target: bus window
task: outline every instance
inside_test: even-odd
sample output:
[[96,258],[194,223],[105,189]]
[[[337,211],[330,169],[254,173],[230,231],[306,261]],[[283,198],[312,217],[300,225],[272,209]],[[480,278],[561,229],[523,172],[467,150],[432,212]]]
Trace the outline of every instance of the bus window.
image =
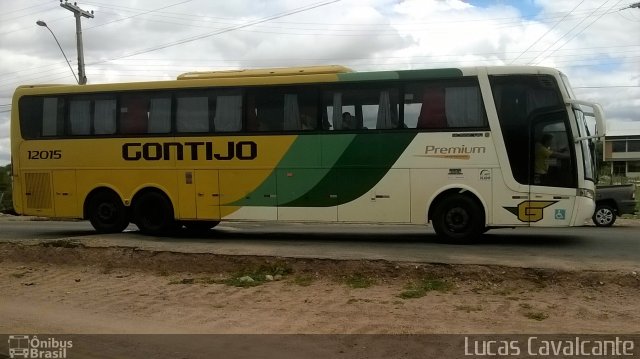
[[[552,76],[526,75],[505,75],[501,76],[489,76],[499,121],[513,175],[516,181],[522,184],[530,184],[531,179],[529,163],[522,161],[522,154],[530,152],[532,144],[535,140],[531,131],[523,131],[528,121],[541,121],[542,118],[531,119],[533,113],[537,117],[538,110],[551,109],[564,110],[564,108],[557,84]],[[564,113],[565,120],[568,117]]]
[[116,134],[116,103],[115,96],[111,95],[91,95],[89,96],[75,96],[70,98],[69,103],[69,130],[71,135],[78,135],[82,136],[91,134],[102,135]]
[[120,133],[125,134],[143,134],[147,132],[148,127],[149,105],[149,97],[145,95],[134,95],[124,94],[121,98],[120,116],[119,123]]
[[380,89],[360,88],[350,88],[346,89],[339,89],[328,91],[323,94],[323,103],[326,113],[326,122],[323,128],[334,130],[390,129],[395,129],[400,127],[398,113],[398,93],[397,89],[391,88]]
[[89,100],[71,100],[70,103],[69,117],[70,127],[70,133],[73,135],[86,135],[90,134],[90,110],[91,104]]
[[565,111],[552,111],[534,117],[533,133],[534,143],[534,147],[531,152],[533,156],[531,173],[534,174],[530,184],[545,186],[564,187],[573,187],[577,184],[576,167],[572,160],[569,131],[564,120]]
[[116,99],[96,99],[94,105],[94,133],[98,135],[115,134],[116,130]]
[[253,91],[249,96],[248,104],[251,106],[247,108],[248,114],[248,124],[247,128],[251,131],[282,131],[284,127],[284,95],[276,91],[271,91],[268,89],[262,89],[258,91]]
[[152,134],[171,133],[171,123],[172,103],[171,99],[168,95],[165,97],[154,97],[150,99],[149,112],[148,133]]
[[486,127],[487,123],[479,88],[476,81],[466,79],[462,81],[458,80],[411,84],[405,88],[404,103],[404,124],[410,128],[434,129],[457,128],[473,128]]
[[209,97],[205,94],[182,94],[177,96],[176,127],[177,132],[184,133],[195,133],[210,132],[209,110]]
[[265,89],[255,90],[250,92],[247,97],[247,131],[290,131],[311,130],[317,128],[317,113],[316,96],[315,91],[308,89],[286,88],[263,88]]
[[42,131],[41,135],[44,137],[49,137],[61,135],[63,134],[63,122],[61,121],[62,117],[60,114],[59,108],[62,107],[62,101],[57,98],[43,98],[42,115]]
[[215,96],[215,104],[214,127],[217,132],[234,132],[242,130],[242,96],[239,91],[228,92],[230,93],[222,93]]
[[28,139],[33,139],[43,137],[52,137],[64,135],[64,99],[57,97],[22,97],[19,102],[20,126],[23,138]]

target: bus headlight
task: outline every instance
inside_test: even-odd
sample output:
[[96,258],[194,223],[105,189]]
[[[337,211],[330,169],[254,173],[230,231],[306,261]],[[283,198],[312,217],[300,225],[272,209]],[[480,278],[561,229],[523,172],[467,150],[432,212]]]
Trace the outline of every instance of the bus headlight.
[[592,199],[595,197],[595,193],[593,190],[589,189],[582,188],[578,188],[577,191],[577,196],[584,197],[586,197]]

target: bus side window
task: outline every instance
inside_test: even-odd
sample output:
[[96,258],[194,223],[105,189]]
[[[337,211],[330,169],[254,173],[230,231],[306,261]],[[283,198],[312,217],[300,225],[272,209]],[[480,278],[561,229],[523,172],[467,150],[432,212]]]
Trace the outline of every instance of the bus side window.
[[298,104],[298,94],[284,94],[284,117],[283,128],[285,131],[290,130],[301,130],[300,111]]
[[247,114],[248,129],[250,130],[263,132],[282,131],[284,127],[284,95],[279,91],[268,88],[263,88],[254,91],[249,97],[248,103]]
[[249,95],[245,98],[247,99],[246,110],[246,131],[258,131],[259,127],[256,110],[256,104],[254,95]]
[[170,133],[171,131],[172,101],[170,96],[166,95],[165,97],[154,97],[150,99],[149,103],[148,124],[147,133],[154,134]]
[[322,97],[323,107],[323,129],[342,130],[394,129],[400,128],[399,119],[398,90],[394,88],[373,88],[369,86],[365,88],[350,86],[346,88],[338,88],[334,90],[324,92]]
[[404,120],[405,125],[419,129],[477,128],[487,126],[487,119],[482,100],[478,83],[476,78],[463,78],[442,80],[420,83],[410,84],[406,87],[404,97]]
[[423,89],[422,98],[422,104],[417,124],[417,128],[447,128],[447,120],[445,110],[445,89],[441,87],[428,87]]
[[208,132],[210,131],[209,108],[209,97],[205,94],[189,94],[191,93],[177,96],[176,127],[177,132],[184,133],[197,133]]
[[242,130],[242,97],[240,93],[235,94],[232,93],[228,94],[220,94],[216,96],[215,114],[214,118],[215,130],[221,132],[234,132]]
[[47,137],[62,136],[64,133],[64,102],[61,98],[53,97],[51,98],[43,98],[42,117],[42,136]]
[[89,135],[91,131],[91,117],[90,113],[91,107],[91,100],[86,100],[72,99],[69,103],[69,117],[70,135]]
[[376,124],[376,129],[394,129],[399,128],[398,110],[397,91],[391,90],[381,90],[380,94]]
[[94,102],[94,134],[101,135],[115,134],[116,130],[116,102],[115,98],[106,98],[104,99],[96,99]]
[[147,132],[148,122],[149,100],[147,96],[133,95],[134,96],[123,95],[121,102],[120,113],[120,132],[124,134],[142,134]]

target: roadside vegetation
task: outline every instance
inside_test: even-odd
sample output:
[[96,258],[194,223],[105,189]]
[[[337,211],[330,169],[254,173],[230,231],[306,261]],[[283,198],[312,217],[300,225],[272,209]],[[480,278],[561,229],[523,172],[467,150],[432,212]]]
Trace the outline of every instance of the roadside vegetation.
[[0,212],[13,212],[12,194],[12,190],[10,174],[10,164],[0,168]]

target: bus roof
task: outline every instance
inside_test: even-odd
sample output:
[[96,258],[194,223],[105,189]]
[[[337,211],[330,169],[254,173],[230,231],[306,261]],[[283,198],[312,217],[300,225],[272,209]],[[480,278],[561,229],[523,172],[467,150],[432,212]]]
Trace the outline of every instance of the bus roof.
[[47,94],[139,90],[163,89],[172,88],[191,88],[278,85],[345,82],[352,82],[384,80],[418,80],[448,78],[453,78],[477,74],[483,71],[489,74],[559,74],[558,70],[546,67],[526,66],[501,66],[419,69],[356,72],[346,67],[338,65],[328,65],[324,66],[292,67],[240,70],[192,72],[184,73],[178,76],[176,80],[167,80],[120,83],[100,83],[84,85],[70,84],[55,84],[25,85],[19,86],[16,90],[17,95],[28,93]]
[[354,72],[350,69],[340,65],[328,65],[324,66],[295,67],[279,68],[254,69],[240,70],[216,71],[194,72],[189,72],[181,74],[177,78],[178,80],[201,79],[237,78],[244,77],[262,77],[283,76],[306,75],[331,74],[336,74]]

